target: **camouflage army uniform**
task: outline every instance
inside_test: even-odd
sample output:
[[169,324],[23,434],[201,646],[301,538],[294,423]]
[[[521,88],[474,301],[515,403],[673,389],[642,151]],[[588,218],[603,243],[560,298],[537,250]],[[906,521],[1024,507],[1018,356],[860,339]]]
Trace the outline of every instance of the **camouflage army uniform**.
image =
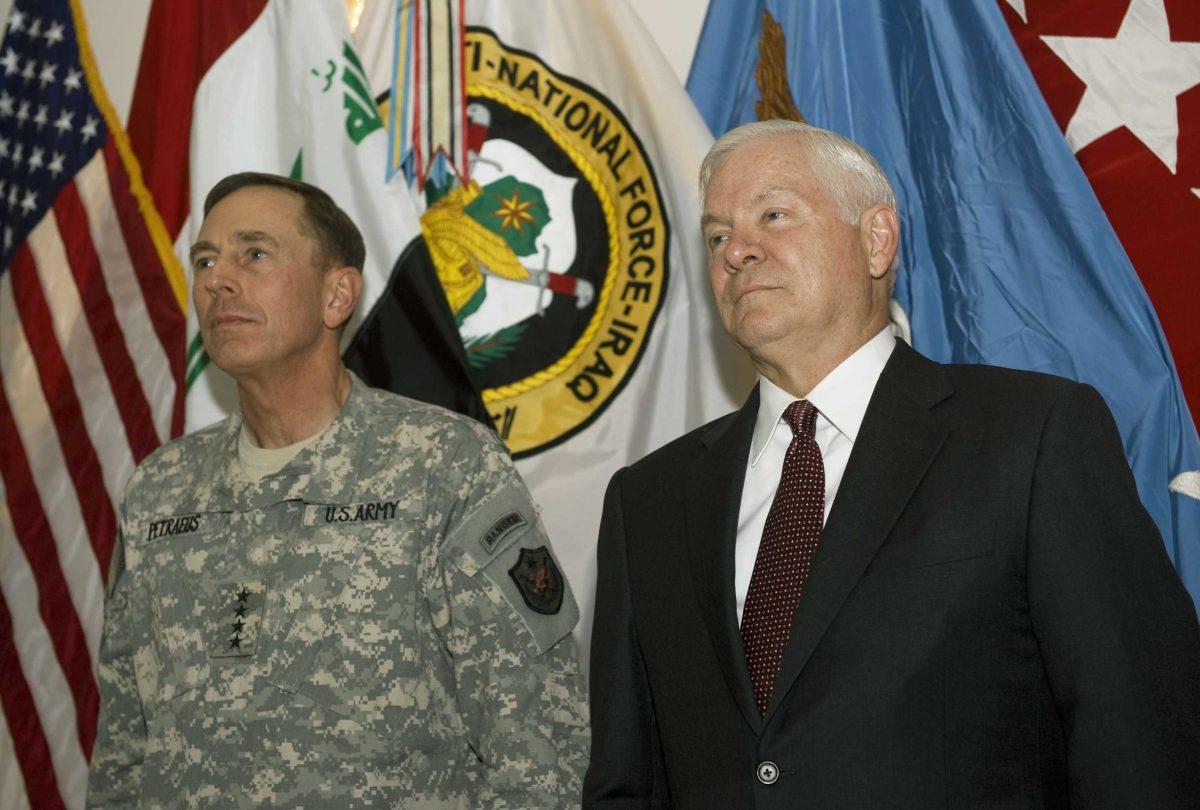
[[90,806],[467,807],[576,807],[589,739],[583,688],[570,632],[579,616],[527,494],[502,447],[485,428],[448,412],[368,388],[355,379],[347,403],[329,429],[281,471],[253,485],[240,476],[236,454],[241,419],[236,417],[166,445],[140,466],[127,487],[110,583],[100,667],[101,711],[89,787]]

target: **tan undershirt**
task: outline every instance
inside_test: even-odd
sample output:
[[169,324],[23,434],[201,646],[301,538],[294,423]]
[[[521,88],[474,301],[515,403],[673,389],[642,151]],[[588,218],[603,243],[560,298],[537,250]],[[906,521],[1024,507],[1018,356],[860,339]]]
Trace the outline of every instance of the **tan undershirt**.
[[256,484],[266,477],[278,472],[303,450],[315,443],[325,431],[323,430],[308,438],[281,448],[261,448],[253,444],[243,424],[241,429],[238,444],[238,461],[242,472],[251,482]]

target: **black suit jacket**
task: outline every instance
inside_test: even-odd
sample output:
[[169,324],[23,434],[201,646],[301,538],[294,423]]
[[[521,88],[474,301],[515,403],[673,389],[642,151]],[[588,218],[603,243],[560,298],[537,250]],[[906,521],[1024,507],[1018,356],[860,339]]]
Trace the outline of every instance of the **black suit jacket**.
[[[1200,808],[1200,630],[1192,603],[1170,565],[1157,530],[1139,500],[1111,415],[1094,389],[1055,377],[980,366],[941,366],[899,343],[877,384],[829,516],[765,716],[755,710],[737,625],[733,588],[736,521],[758,399],[755,392],[741,410],[677,440],[614,476],[606,497],[598,554],[598,581],[591,658],[593,745],[583,804],[595,808],[993,807]],[[756,777],[761,763],[773,762],[779,773],[772,785]]]

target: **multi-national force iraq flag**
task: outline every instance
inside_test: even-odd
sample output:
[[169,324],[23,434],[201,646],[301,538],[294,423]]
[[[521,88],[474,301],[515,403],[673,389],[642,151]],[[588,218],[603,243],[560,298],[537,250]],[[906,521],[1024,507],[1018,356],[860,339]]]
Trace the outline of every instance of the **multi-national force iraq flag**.
[[[430,264],[472,386],[479,392],[490,421],[515,457],[583,612],[575,634],[586,657],[595,579],[595,546],[605,486],[613,473],[687,431],[732,409],[750,387],[747,363],[719,336],[706,286],[695,177],[711,138],[681,84],[626,0],[522,0],[467,0],[462,55],[469,181],[442,183],[433,174],[419,196],[421,249],[400,263],[346,353],[347,362],[375,386],[394,387],[412,375],[401,373],[406,345],[386,335],[405,296],[395,290]],[[381,34],[368,30],[379,22],[368,9],[358,30],[367,76],[389,76],[407,29],[386,15]],[[400,4],[400,23],[410,6]]]
[[[754,119],[764,11],[778,21],[786,46],[765,48],[767,97],[786,91],[809,122],[840,132],[867,147],[879,160],[898,190],[904,229],[902,267],[896,290],[898,319],[907,321],[915,348],[940,361],[987,363],[1056,373],[1092,384],[1102,393],[1116,417],[1139,490],[1193,599],[1200,605],[1200,444],[1184,395],[1171,353],[1175,346],[1185,374],[1198,375],[1200,279],[1195,272],[1194,225],[1200,212],[1200,6],[1157,0],[1063,2],[1044,0],[866,0],[854,3],[712,0],[687,87],[715,135]],[[1190,377],[1193,398],[1200,389],[1200,377]]]

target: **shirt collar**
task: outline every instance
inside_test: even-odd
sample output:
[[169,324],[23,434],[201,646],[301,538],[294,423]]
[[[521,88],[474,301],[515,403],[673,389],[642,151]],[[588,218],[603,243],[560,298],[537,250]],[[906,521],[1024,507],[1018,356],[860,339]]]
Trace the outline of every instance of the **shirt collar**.
[[359,458],[367,425],[365,417],[369,388],[351,371],[351,388],[347,399],[334,419],[311,444],[299,453],[278,473],[248,487],[242,474],[237,448],[242,426],[241,411],[232,414],[226,421],[223,439],[223,451],[213,456],[216,469],[208,476],[222,501],[230,503],[237,509],[254,508],[284,500],[297,499],[313,503],[337,503],[348,497],[356,483]]
[[[805,398],[814,405],[820,414],[851,442],[855,441],[875,386],[895,346],[895,339],[889,325],[842,362],[814,387]],[[777,428],[782,424],[783,412],[797,398],[760,375],[758,381],[760,402],[751,445],[751,466],[756,466]]]

